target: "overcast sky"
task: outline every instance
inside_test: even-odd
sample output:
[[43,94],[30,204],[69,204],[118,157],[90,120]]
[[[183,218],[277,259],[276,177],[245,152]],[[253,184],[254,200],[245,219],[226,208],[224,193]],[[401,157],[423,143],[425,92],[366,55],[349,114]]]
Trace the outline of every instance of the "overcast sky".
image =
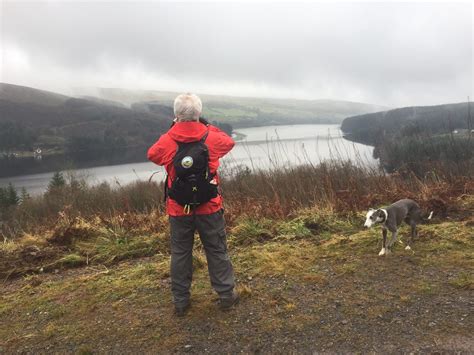
[[73,87],[116,87],[233,95],[314,99],[324,98],[357,101],[390,106],[433,104],[464,101],[468,95],[473,96],[473,48],[472,5],[468,3],[416,3],[334,3],[274,3],[206,3],[98,2],[18,2],[2,0],[1,22],[1,81],[69,93]]

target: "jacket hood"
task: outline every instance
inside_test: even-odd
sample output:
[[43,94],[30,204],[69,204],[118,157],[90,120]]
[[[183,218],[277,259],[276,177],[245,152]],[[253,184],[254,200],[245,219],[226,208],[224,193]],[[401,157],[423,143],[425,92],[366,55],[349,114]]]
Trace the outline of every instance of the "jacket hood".
[[172,139],[176,141],[185,143],[197,141],[201,139],[208,130],[207,126],[199,122],[177,122],[172,126],[168,132],[168,134]]

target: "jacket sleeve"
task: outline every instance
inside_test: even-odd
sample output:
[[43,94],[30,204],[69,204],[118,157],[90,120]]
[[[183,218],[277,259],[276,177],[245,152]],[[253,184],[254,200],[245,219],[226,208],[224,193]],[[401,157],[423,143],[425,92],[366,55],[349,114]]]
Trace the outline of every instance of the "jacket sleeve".
[[158,165],[166,165],[171,163],[175,152],[175,148],[173,146],[173,141],[167,134],[163,134],[155,144],[150,147],[147,154],[147,158],[154,163]]
[[222,158],[224,156],[230,151],[231,151],[235,144],[234,140],[228,135],[227,134],[216,127],[211,125],[210,127],[209,125],[209,131],[214,132],[216,138],[214,146],[215,151],[218,157],[218,158]]

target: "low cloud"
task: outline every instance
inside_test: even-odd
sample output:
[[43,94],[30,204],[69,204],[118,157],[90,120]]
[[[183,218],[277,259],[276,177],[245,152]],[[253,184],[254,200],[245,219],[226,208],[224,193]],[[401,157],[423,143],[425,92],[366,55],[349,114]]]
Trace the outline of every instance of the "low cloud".
[[169,3],[51,2],[21,3],[7,1],[3,4],[1,50],[2,62],[1,81],[65,92],[78,87],[116,87],[209,93],[248,96],[286,97],[311,99],[326,98],[360,101],[390,106],[432,104],[463,101],[473,92],[472,21],[472,4],[345,3],[295,4],[289,3],[229,4]]

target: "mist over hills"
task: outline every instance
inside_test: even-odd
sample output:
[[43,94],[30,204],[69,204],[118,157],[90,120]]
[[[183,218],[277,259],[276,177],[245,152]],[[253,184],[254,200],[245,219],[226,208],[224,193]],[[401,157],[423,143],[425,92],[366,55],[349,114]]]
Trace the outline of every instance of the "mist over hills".
[[[343,119],[349,116],[365,113],[375,112],[388,109],[387,107],[363,103],[338,100],[307,100],[239,97],[218,95],[198,94],[203,102],[203,116],[211,120],[228,123],[237,128],[242,127],[288,124],[315,123],[341,123]],[[82,95],[86,93],[106,100],[110,100],[137,107],[143,110],[148,106],[152,107],[151,111],[157,111],[157,105],[172,107],[173,100],[180,93],[174,92],[147,90],[135,90],[115,88],[95,88],[93,89],[76,89],[76,93]]]

